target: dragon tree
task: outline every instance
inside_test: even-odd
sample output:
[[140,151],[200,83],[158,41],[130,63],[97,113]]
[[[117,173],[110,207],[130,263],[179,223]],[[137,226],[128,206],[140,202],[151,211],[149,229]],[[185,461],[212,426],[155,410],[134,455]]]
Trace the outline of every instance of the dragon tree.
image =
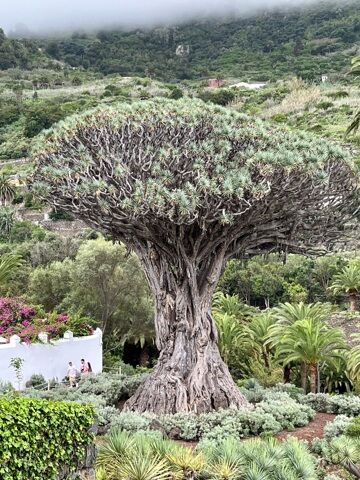
[[358,185],[357,174],[347,153],[337,146],[301,133],[296,135],[230,110],[196,101],[178,101],[162,100],[98,109],[73,118],[45,133],[34,153],[35,170],[30,187],[55,207],[72,213],[92,227],[124,243],[138,255],[155,299],[156,340],[160,355],[154,371],[126,404],[127,410],[173,413],[183,411],[205,412],[223,407],[245,405],[246,401],[234,383],[217,347],[217,333],[211,313],[211,299],[227,259],[235,255],[251,255],[272,251],[303,252],[332,246],[358,206],[357,193]]

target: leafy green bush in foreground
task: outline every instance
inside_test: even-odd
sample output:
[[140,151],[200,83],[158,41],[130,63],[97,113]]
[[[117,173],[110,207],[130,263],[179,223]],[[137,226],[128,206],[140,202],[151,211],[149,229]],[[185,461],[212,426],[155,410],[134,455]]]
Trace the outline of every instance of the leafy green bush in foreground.
[[20,397],[16,398],[0,397],[0,479],[5,480],[55,480],[62,466],[75,470],[78,464],[84,457],[86,448],[92,441],[92,435],[89,430],[93,423],[93,406],[24,398]]

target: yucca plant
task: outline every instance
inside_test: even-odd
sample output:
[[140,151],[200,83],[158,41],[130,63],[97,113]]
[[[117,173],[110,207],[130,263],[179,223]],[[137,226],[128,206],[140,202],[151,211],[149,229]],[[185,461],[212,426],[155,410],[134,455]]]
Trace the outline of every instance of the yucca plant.
[[196,475],[203,471],[205,464],[205,460],[203,454],[194,452],[191,448],[182,447],[178,447],[169,454],[166,457],[171,466],[174,471],[179,473],[184,480],[192,480],[196,478]]
[[127,459],[133,455],[135,450],[135,443],[132,436],[126,432],[118,431],[114,431],[106,435],[99,445],[96,462],[97,467],[108,475],[110,479],[116,478],[119,469],[126,459]]
[[134,455],[130,458],[125,458],[118,468],[117,468],[115,480],[170,480],[174,478],[169,464],[166,459],[164,459],[158,456],[153,456],[149,455]]
[[225,459],[223,461],[209,465],[207,471],[211,478],[215,480],[235,480],[239,479],[241,475],[241,471],[240,466],[238,462],[232,462]]
[[0,174],[0,205],[5,206],[6,206],[10,203],[11,203],[15,196],[15,188],[11,182],[10,177],[3,174]]
[[345,436],[341,436],[336,438],[331,441],[329,446],[331,459],[333,463],[342,465],[345,468],[356,478],[360,479],[360,443],[359,439],[355,439]]
[[[208,466],[206,470],[209,478],[216,480],[230,478],[236,480],[313,480],[317,478],[315,473],[316,463],[305,444],[294,438],[288,439],[282,443],[272,437],[266,440],[256,439],[242,442],[237,439],[229,438],[215,445],[204,445],[204,453]],[[201,443],[198,448],[202,451]],[[213,469],[216,464],[217,468]]]

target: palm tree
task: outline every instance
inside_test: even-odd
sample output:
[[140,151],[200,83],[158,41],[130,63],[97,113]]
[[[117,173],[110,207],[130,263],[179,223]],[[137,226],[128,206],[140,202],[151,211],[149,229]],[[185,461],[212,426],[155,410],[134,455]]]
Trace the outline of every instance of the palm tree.
[[[353,132],[355,133],[360,127],[360,111],[358,111],[355,116],[352,122],[348,128],[346,132],[346,136]],[[356,75],[360,75],[360,57],[355,57],[352,61],[352,66],[350,72],[350,74]]]
[[0,205],[6,206],[7,205],[12,202],[15,196],[15,189],[13,185],[11,184],[9,176],[5,176],[4,174],[0,174]]
[[10,254],[5,254],[0,257],[0,286],[7,281],[8,281],[15,271],[23,265],[23,261],[20,256],[14,254],[8,253]]
[[354,346],[352,347],[348,355],[348,368],[352,379],[356,381],[360,381],[360,334],[354,334],[353,336],[355,340],[355,341],[359,342]]
[[346,267],[338,274],[334,276],[334,280],[330,288],[334,293],[345,293],[348,299],[349,303],[350,311],[356,311],[358,298],[360,291],[360,269],[358,263],[351,263]]
[[286,302],[279,304],[279,306],[273,309],[273,313],[276,318],[282,325],[286,324],[288,325],[292,324],[297,321],[306,319],[307,318],[311,318],[317,321],[317,320],[322,321],[327,319],[331,311],[331,306],[320,302],[307,304],[303,302],[293,303]]
[[261,359],[267,369],[270,365],[271,349],[272,351],[270,344],[265,341],[268,339],[270,329],[276,322],[276,318],[271,311],[266,311],[261,314],[254,317],[251,321],[249,325],[249,329],[252,335],[253,340],[255,345],[257,346],[261,356]]
[[[284,333],[285,328],[292,325],[296,322],[306,319],[312,319],[315,321],[323,321],[327,319],[331,310],[331,306],[328,304],[324,304],[319,302],[312,304],[307,304],[303,302],[295,303],[286,302],[273,309],[273,313],[276,323],[269,327],[268,340],[265,342],[273,348],[276,348]],[[307,369],[306,364],[302,361],[300,368],[301,385],[304,391],[306,391],[307,385]],[[291,366],[288,364],[284,364],[284,379],[285,383],[290,383],[290,370]]]
[[12,208],[6,207],[0,207],[0,235],[8,235],[11,231],[14,224],[15,220],[14,210]]
[[249,344],[252,340],[251,334],[244,324],[240,323],[234,316],[227,313],[222,313],[214,312],[214,317],[218,333],[218,344],[221,356],[225,363],[229,363],[230,358],[232,353],[242,347],[239,345]]
[[238,319],[247,319],[253,315],[256,310],[256,308],[248,306],[240,301],[238,295],[233,295],[225,294],[220,291],[215,293],[213,300],[212,310],[214,314],[225,313]]
[[310,318],[297,321],[286,328],[277,348],[279,353],[284,359],[284,363],[299,362],[303,363],[308,367],[310,375],[310,385],[312,393],[316,393],[316,389],[318,373],[318,366],[322,363],[331,365],[333,361],[341,357],[341,352],[346,349],[346,344],[343,333],[340,329],[330,328],[323,322]]

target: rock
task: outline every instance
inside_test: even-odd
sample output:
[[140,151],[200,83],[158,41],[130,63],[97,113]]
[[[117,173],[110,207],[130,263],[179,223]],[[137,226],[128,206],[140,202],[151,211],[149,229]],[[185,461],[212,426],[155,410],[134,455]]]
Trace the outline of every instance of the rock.
[[167,433],[165,429],[161,423],[161,422],[155,419],[150,423],[150,429],[153,430],[158,431],[165,437],[167,437]]
[[181,437],[181,429],[178,427],[172,427],[168,435],[168,439],[169,438],[173,440],[179,440]]

